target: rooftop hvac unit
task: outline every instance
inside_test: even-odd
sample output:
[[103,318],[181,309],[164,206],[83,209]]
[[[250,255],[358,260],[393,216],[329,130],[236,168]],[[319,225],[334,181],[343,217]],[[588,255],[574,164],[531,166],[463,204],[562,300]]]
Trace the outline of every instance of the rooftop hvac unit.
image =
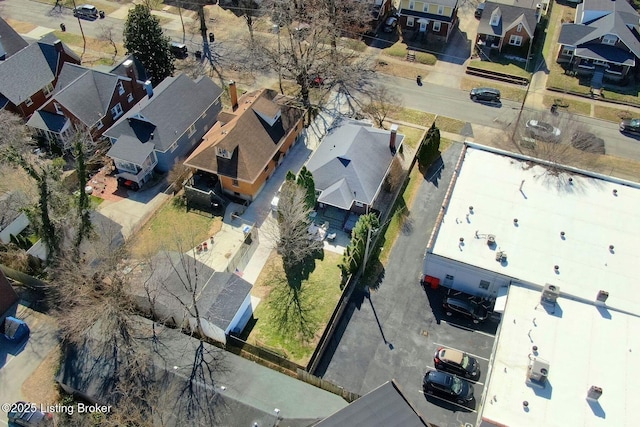
[[487,242],[488,246],[493,246],[495,243],[495,235],[491,234],[488,234],[487,237]]
[[609,292],[602,290],[600,290],[597,296],[597,300],[595,301],[603,303],[607,300],[609,296]]
[[542,383],[546,382],[548,375],[550,366],[548,361],[535,357],[532,358],[528,368],[528,379]]
[[547,283],[542,291],[541,302],[556,303],[557,298],[560,296],[560,287],[555,285],[549,284]]
[[504,251],[497,251],[495,257],[496,261],[501,262],[503,262],[507,260],[507,253]]

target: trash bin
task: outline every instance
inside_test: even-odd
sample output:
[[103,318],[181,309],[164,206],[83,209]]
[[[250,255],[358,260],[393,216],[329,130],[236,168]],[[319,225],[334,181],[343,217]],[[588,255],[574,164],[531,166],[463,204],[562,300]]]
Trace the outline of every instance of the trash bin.
[[199,51],[195,51],[195,55],[196,59],[200,60],[201,58],[202,60],[202,52],[198,50]]
[[99,15],[101,19],[105,18],[105,12],[104,10],[100,10],[99,13]]
[[210,32],[209,35],[209,42],[213,42],[215,41],[215,37],[213,32]]

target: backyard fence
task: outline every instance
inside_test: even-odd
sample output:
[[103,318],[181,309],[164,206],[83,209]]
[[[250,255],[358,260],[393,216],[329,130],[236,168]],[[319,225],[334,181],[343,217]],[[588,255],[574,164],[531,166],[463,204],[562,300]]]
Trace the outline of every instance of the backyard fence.
[[350,403],[356,400],[361,396],[355,393],[348,391],[341,387],[321,378],[315,376],[306,371],[300,369],[297,371],[298,379],[312,385],[340,396],[344,399],[349,403]]

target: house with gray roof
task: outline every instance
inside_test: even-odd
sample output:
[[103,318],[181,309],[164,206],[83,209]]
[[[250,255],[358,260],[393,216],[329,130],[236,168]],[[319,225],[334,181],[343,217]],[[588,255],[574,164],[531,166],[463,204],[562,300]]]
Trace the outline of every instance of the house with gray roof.
[[615,82],[625,79],[631,70],[635,68],[640,57],[640,15],[626,0],[586,0],[582,3],[577,5],[574,22],[562,24],[558,42],[560,46],[557,59],[565,68],[582,75],[593,75],[592,86],[599,87],[604,77]]
[[53,35],[49,34],[38,41],[16,52],[0,63],[0,107],[26,118],[43,105],[52,95],[62,68],[66,63],[79,64],[81,59],[72,50]]
[[186,254],[160,251],[146,267],[134,273],[137,280],[133,280],[132,289],[136,303],[141,310],[150,314],[156,319],[163,322],[167,321],[180,327],[186,327],[197,331],[197,317],[199,317],[203,334],[219,342],[225,343],[228,335],[232,333],[240,333],[252,315],[251,297],[250,293],[252,285],[238,275],[228,272],[219,272]]
[[65,149],[70,149],[73,137],[78,130],[87,131],[93,141],[100,140],[105,130],[141,99],[146,96],[145,83],[140,80],[132,59],[128,59],[121,63],[127,74],[122,75],[90,68],[74,64],[65,64],[60,73],[55,89],[47,102],[30,117],[27,124],[37,135]]
[[447,42],[458,22],[458,0],[401,0],[398,8],[399,20],[399,24],[404,31],[414,31],[416,36],[425,39],[430,36],[438,41]]
[[402,145],[404,135],[397,133],[397,126],[393,125],[391,130],[377,129],[369,122],[343,119],[331,128],[306,164],[307,169],[312,173],[318,195],[319,207],[332,206],[342,210],[357,213],[365,213],[369,211],[379,194],[385,179],[388,174],[397,151]]
[[112,406],[115,411],[128,407],[120,399],[127,397],[120,391],[128,384],[122,380],[129,377],[132,369],[131,358],[144,357],[145,363],[135,364],[141,369],[135,372],[136,378],[144,383],[144,396],[133,407],[143,414],[145,423],[164,427],[201,426],[216,426],[263,427],[270,426],[307,427],[347,406],[347,402],[339,396],[188,336],[176,330],[134,315],[129,324],[134,326],[138,345],[136,353],[124,351],[112,342],[101,339],[94,326],[90,331],[91,335],[82,346],[64,346],[61,366],[56,380],[65,391],[89,402]]
[[183,160],[201,141],[206,132],[216,123],[218,114],[222,108],[221,101],[222,89],[209,78],[202,75],[194,80],[183,74],[173,77],[168,77],[155,88],[149,90],[149,94],[104,133],[110,140],[112,145],[107,155],[113,159],[116,169],[119,183],[128,187],[136,189],[141,188],[151,177],[154,170],[164,173],[170,171],[177,162]]
[[383,384],[335,413],[314,425],[314,427],[332,427],[355,426],[380,427],[398,426],[407,427],[433,427],[433,425],[426,422],[404,395],[396,381],[392,380]]
[[28,43],[0,16],[0,62],[5,60],[14,54],[28,46]]
[[481,48],[488,50],[487,55],[494,49],[501,53],[504,48],[508,49],[510,54],[517,54],[526,58],[530,45],[533,41],[535,31],[541,12],[541,8],[535,9],[490,1],[486,1],[484,10],[480,19],[477,32],[476,45]]

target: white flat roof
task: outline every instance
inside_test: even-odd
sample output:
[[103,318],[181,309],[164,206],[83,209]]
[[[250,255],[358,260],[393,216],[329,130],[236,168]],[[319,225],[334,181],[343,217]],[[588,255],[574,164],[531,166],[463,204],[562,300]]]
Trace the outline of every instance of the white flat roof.
[[[561,426],[628,426],[637,424],[637,389],[640,382],[640,341],[637,336],[640,325],[640,318],[575,300],[559,298],[553,315],[539,305],[541,292],[512,284],[509,290],[507,305],[504,313],[490,378],[486,388],[482,419],[493,424],[516,427]],[[538,347],[537,356],[549,362],[547,387],[526,385],[527,372],[533,345]],[[592,385],[602,388],[602,395],[597,402],[586,400],[587,393]],[[523,400],[528,402],[527,411],[523,405]]]
[[[547,283],[559,286],[562,293],[593,301],[600,290],[609,291],[608,306],[640,314],[640,294],[637,290],[640,262],[638,246],[640,239],[640,190],[632,186],[569,172],[555,173],[540,165],[476,148],[468,147],[432,250],[435,254],[538,285],[543,286]],[[495,260],[496,251],[506,251],[507,261],[500,263]],[[496,246],[492,249],[486,244],[487,234],[495,235]],[[464,244],[460,246],[459,238],[464,238]]]

